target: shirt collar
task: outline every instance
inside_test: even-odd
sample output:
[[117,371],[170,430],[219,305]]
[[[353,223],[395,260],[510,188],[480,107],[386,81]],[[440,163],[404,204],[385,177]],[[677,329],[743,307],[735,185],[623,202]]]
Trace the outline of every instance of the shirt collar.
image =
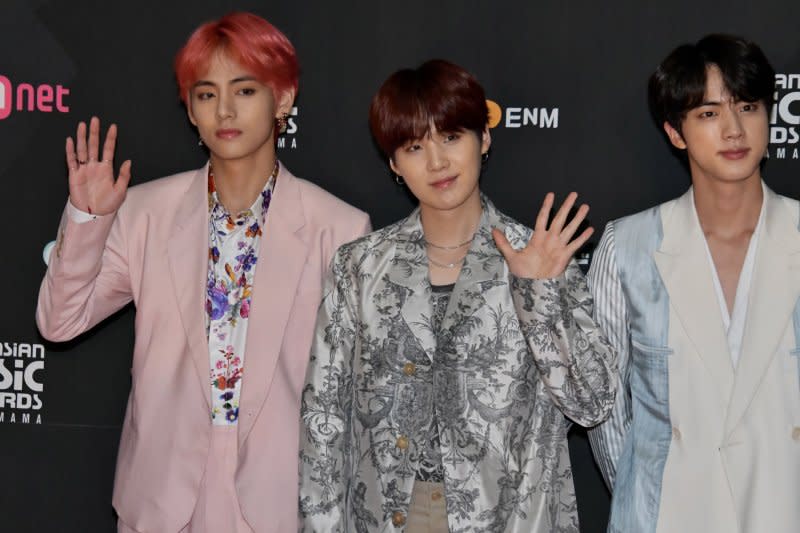
[[258,197],[248,209],[239,213],[234,217],[230,215],[219,199],[214,180],[213,170],[210,164],[208,166],[208,202],[209,213],[220,215],[233,220],[244,219],[252,217],[258,220],[262,220],[269,206],[280,168],[280,163],[276,159],[275,168]]

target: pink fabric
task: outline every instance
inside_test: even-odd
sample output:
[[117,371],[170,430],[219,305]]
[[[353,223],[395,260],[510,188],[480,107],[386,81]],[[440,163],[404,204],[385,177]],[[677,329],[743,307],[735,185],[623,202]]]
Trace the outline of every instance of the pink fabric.
[[[177,533],[189,522],[197,505],[209,453],[213,445],[208,378],[210,374],[204,303],[208,248],[207,167],[132,187],[118,213],[79,225],[64,215],[39,297],[36,320],[43,336],[54,341],[68,340],[84,332],[132,300],[137,306],[131,389],[118,452],[113,503],[122,522],[137,532]],[[238,448],[235,486],[243,516],[256,533],[281,533],[297,530],[299,404],[323,276],[337,247],[369,230],[368,217],[312,184],[294,177],[282,166],[268,215],[255,276],[246,347],[249,374],[243,384],[237,430]]]
[[[215,426],[212,431],[210,451],[204,477],[201,483],[200,492],[190,523],[179,532],[181,533],[252,533],[241,512],[234,484],[237,460],[237,434],[235,426]],[[118,525],[118,533],[139,533],[120,521]]]

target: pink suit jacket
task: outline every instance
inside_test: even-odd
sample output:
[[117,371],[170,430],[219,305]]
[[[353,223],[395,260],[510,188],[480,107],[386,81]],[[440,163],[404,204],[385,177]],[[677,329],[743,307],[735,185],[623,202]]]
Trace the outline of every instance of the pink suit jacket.
[[[207,459],[210,440],[210,373],[205,321],[205,289],[208,259],[207,167],[131,187],[118,213],[82,224],[74,223],[65,212],[39,297],[36,320],[43,337],[53,341],[66,341],[85,331],[133,300],[136,310],[132,384],[119,447],[112,504],[125,524],[141,532],[178,532],[192,516]],[[307,181],[296,178],[282,166],[265,224],[256,271],[247,338],[238,430],[238,462],[236,486],[242,513],[255,532],[284,532],[297,530],[298,444],[300,400],[323,278],[335,249],[370,230],[368,216]]]

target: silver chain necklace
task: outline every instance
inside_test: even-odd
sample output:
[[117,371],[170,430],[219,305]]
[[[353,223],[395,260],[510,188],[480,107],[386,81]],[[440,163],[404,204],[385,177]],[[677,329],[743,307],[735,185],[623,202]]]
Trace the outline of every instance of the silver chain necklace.
[[443,268],[452,269],[461,264],[466,259],[466,253],[465,255],[453,262],[449,263],[442,263],[435,260],[429,256],[428,257],[429,262],[439,267]]
[[425,244],[434,248],[445,250],[455,250],[463,247],[468,244],[469,244],[473,241],[475,234],[473,234],[469,239],[459,244],[451,246],[447,246],[439,245],[429,242],[431,241],[424,240]]

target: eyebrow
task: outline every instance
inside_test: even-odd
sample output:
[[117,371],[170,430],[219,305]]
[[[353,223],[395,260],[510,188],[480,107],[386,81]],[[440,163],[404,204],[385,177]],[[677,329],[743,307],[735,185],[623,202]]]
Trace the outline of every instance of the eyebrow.
[[[247,75],[248,76],[243,76],[235,78],[229,81],[228,84],[233,84],[246,81],[257,81],[255,77]],[[206,80],[199,80],[194,83],[192,87],[207,86],[211,86],[215,87],[218,85],[212,81]]]

